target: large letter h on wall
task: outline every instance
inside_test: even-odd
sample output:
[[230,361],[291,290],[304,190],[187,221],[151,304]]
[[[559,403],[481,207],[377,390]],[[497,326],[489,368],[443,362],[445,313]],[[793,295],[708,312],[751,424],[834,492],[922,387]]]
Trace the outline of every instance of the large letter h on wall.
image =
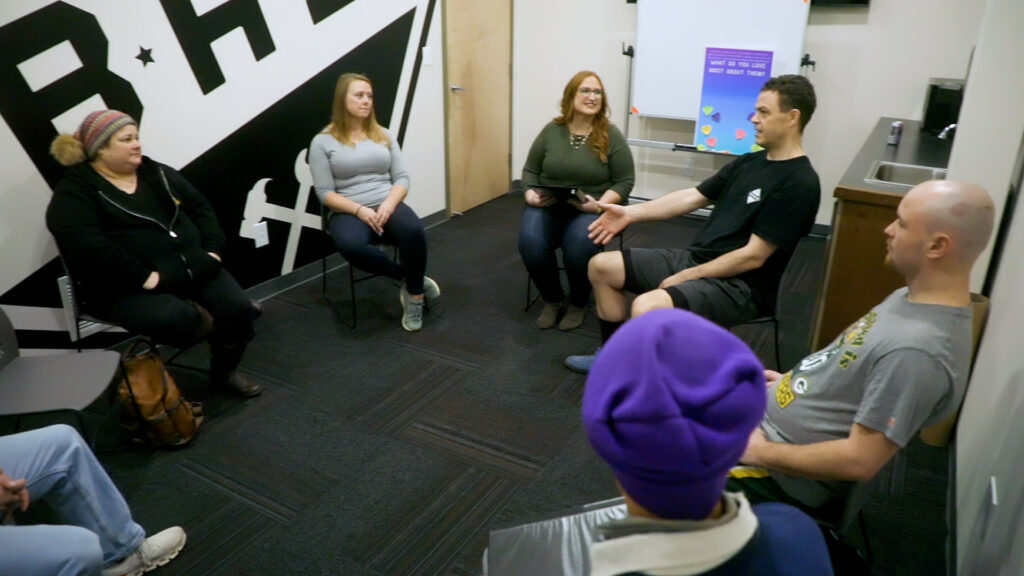
[[257,61],[273,52],[275,47],[257,0],[229,0],[201,16],[197,15],[190,0],[161,0],[161,3],[203,93],[208,93],[224,83],[225,79],[211,47],[211,43],[239,26],[243,29]]

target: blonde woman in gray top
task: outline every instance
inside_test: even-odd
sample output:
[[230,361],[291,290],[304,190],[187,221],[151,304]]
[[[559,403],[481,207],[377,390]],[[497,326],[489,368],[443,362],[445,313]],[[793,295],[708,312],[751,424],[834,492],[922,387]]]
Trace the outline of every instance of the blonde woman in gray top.
[[[441,294],[437,283],[424,275],[427,256],[425,233],[420,218],[403,201],[409,190],[409,176],[404,166],[399,146],[392,135],[376,121],[373,105],[373,88],[367,76],[347,73],[340,76],[336,86],[330,124],[312,139],[309,149],[309,163],[317,197],[330,212],[329,229],[336,247],[349,264],[362,270],[403,281],[399,299],[403,308],[402,327],[407,331],[420,331],[425,298],[436,298]],[[400,262],[393,260],[375,245],[382,242],[399,246]]]

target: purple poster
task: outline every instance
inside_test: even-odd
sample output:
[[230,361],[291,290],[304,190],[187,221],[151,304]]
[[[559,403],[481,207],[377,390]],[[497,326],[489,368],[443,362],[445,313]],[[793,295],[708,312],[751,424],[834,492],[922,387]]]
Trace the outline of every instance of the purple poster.
[[773,53],[769,51],[745,50],[708,47],[706,51],[700,109],[697,118],[695,143],[698,149],[733,154],[742,154],[762,149],[754,142],[754,128],[750,121],[761,86],[770,78]]

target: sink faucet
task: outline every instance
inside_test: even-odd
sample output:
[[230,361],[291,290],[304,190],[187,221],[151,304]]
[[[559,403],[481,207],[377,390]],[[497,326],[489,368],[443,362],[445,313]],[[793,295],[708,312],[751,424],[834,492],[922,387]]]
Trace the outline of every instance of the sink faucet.
[[939,139],[944,140],[948,139],[950,131],[955,131],[957,127],[957,123],[952,123],[943,129],[938,136]]

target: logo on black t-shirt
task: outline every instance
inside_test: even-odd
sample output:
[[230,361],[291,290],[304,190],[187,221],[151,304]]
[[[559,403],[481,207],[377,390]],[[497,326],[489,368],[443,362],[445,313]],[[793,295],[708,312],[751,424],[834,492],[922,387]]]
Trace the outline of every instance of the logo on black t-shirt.
[[761,201],[761,188],[758,188],[749,192],[748,191],[746,203],[749,204]]

